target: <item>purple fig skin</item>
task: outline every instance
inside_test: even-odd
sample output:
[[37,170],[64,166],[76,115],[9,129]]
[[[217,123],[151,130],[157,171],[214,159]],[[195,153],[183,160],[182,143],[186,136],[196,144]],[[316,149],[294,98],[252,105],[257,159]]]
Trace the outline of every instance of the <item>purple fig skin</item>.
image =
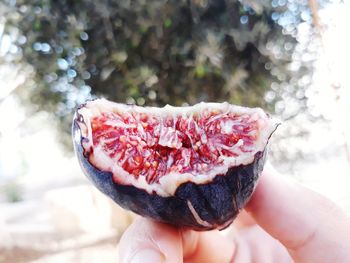
[[[217,175],[212,182],[200,185],[190,182],[181,184],[177,189],[174,196],[164,197],[160,196],[155,193],[151,194],[142,189],[137,188],[131,185],[121,185],[113,182],[111,173],[99,170],[89,162],[88,157],[84,155],[81,132],[78,124],[79,118],[74,118],[72,130],[73,136],[74,148],[80,164],[85,174],[89,179],[99,190],[125,209],[130,210],[142,216],[173,225],[177,227],[188,228],[199,231],[218,229],[223,229],[229,226],[233,221],[241,210],[249,200],[254,190],[265,163],[265,151],[256,153],[254,160],[251,164],[230,168],[225,175]],[[205,224],[198,222],[188,205],[189,200],[199,217]]]

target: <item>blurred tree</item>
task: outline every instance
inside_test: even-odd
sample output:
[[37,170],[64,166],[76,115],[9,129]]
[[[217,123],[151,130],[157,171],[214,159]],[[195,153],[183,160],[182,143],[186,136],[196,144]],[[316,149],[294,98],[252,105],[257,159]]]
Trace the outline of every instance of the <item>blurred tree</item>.
[[[13,44],[17,49],[15,53],[21,56],[16,59],[32,66],[35,81],[25,83],[17,94],[38,108],[52,112],[61,119],[62,126],[68,132],[74,108],[79,104],[92,97],[103,96],[115,101],[145,105],[163,105],[167,103],[175,105],[192,104],[201,101],[228,101],[232,103],[250,106],[260,106],[272,111],[276,111],[286,118],[296,114],[305,107],[305,89],[309,80],[299,81],[308,71],[311,60],[295,61],[303,50],[297,50],[297,26],[302,22],[309,21],[311,16],[306,1],[296,1],[276,0],[270,1],[244,0],[125,0],[121,1],[105,0],[96,1],[90,0],[6,0],[2,3],[6,22],[5,31],[12,34]],[[292,110],[286,110],[283,102],[286,98],[297,102]]]

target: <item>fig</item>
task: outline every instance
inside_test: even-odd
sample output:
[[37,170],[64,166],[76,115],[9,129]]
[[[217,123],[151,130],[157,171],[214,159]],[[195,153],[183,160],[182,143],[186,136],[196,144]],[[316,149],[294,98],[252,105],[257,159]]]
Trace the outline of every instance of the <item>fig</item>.
[[73,138],[75,151],[84,173],[99,190],[111,198],[119,205],[140,215],[177,226],[199,230],[223,229],[230,225],[252,195],[265,161],[266,149],[270,137],[278,125],[261,108],[249,108],[223,103],[200,103],[193,106],[181,107],[166,106],[162,108],[120,104],[101,99],[84,103],[77,109],[73,122]]

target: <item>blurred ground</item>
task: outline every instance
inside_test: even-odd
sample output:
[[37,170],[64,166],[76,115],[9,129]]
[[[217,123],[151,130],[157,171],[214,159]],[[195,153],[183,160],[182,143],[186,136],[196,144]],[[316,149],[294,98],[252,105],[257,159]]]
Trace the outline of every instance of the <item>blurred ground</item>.
[[79,185],[81,186],[63,187],[58,189],[45,191],[41,193],[36,193],[36,197],[28,200],[15,203],[1,203],[0,208],[0,231],[1,235],[0,248],[0,262],[101,262],[117,262],[117,242],[125,228],[132,222],[134,216],[118,207],[92,187],[87,185]]
[[69,249],[61,250],[37,250],[30,248],[19,247],[5,248],[0,248],[0,262],[30,262],[34,263],[59,262],[106,262],[118,262],[117,257],[117,243],[115,238],[109,240],[103,241],[94,242],[93,244],[82,247],[74,247]]

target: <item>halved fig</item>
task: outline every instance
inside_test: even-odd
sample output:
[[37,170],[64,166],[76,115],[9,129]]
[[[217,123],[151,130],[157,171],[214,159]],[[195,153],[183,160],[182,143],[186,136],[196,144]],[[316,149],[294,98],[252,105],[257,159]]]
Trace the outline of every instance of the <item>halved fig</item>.
[[75,150],[83,170],[97,188],[123,207],[141,215],[178,226],[191,228],[197,230],[223,229],[231,224],[241,208],[243,208],[253,192],[258,178],[263,168],[268,141],[277,126],[261,109],[236,106],[225,103],[203,103],[186,107],[173,107],[168,105],[161,108],[119,104],[102,99],[85,103],[79,107],[74,118],[73,131]]

